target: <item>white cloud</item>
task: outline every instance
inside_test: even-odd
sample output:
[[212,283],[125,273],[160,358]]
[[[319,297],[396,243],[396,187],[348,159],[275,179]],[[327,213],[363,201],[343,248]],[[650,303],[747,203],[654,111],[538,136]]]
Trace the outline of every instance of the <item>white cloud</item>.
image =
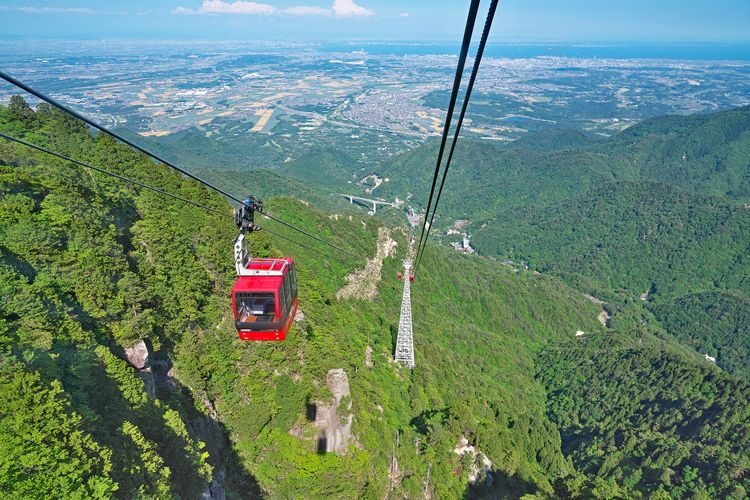
[[401,14],[400,12],[400,17],[409,17],[410,15],[409,13],[403,12]]
[[188,8],[182,7],[177,7],[171,12],[174,14],[181,14],[185,15],[198,14],[198,12],[194,10]]
[[87,8],[70,8],[48,7],[38,7],[28,6],[14,7],[0,6],[0,11],[20,12],[38,14],[92,14],[96,12],[95,10]]
[[276,8],[267,4],[239,0],[234,2],[225,2],[221,0],[204,0],[200,10],[207,13],[253,14],[260,14],[264,15],[275,14],[278,12]]
[[337,17],[369,16],[374,14],[373,10],[355,4],[353,0],[333,0],[332,10]]
[[331,9],[313,6],[294,6],[281,10],[269,4],[238,0],[234,1],[214,0],[203,0],[201,6],[196,10],[184,7],[176,7],[171,13],[184,15],[199,14],[234,14],[257,15],[269,15],[286,14],[298,16],[319,16],[328,17],[333,16],[341,18],[373,16],[374,11],[356,4],[353,0],[333,0]]
[[257,15],[272,15],[280,12],[276,8],[268,4],[239,0],[232,2],[226,2],[222,0],[204,0],[198,11],[183,7],[177,7],[171,13],[178,14],[234,14]]
[[284,12],[294,15],[307,16],[305,15],[320,16],[332,16],[334,11],[327,9],[318,7],[306,6],[296,6],[294,7],[286,8]]

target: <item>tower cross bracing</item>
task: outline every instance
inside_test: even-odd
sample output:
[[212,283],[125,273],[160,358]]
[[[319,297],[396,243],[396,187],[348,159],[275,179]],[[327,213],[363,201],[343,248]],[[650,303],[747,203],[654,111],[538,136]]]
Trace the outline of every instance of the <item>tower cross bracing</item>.
[[410,281],[412,265],[412,260],[404,260],[404,273],[403,277],[404,285],[396,348],[395,355],[395,360],[404,364],[411,369],[415,367],[413,344],[412,320],[410,296]]

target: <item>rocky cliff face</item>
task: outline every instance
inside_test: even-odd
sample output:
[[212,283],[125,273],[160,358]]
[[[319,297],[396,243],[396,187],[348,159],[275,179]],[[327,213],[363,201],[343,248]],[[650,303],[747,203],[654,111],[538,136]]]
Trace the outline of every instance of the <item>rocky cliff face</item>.
[[474,446],[469,444],[469,441],[464,437],[462,437],[453,452],[462,457],[468,454],[471,458],[468,479],[470,484],[475,485],[482,483],[491,483],[492,479],[491,472],[493,464],[491,460],[480,450]]
[[326,383],[333,396],[334,400],[332,404],[323,402],[316,402],[316,412],[314,424],[320,431],[318,449],[322,452],[334,452],[339,455],[346,455],[350,443],[354,438],[351,432],[351,428],[354,416],[351,412],[352,408],[348,378],[344,370],[340,369],[331,369],[328,373]]
[[[210,455],[210,460],[214,470],[214,474],[210,482],[206,486],[200,497],[204,500],[226,500],[226,492],[223,485],[226,479],[225,456],[230,445],[218,422],[218,415],[212,402],[204,395],[202,402],[208,411],[208,416],[196,411],[185,422],[192,438],[196,439],[206,444],[206,449]],[[124,353],[127,360],[137,371],[138,375],[144,380],[146,390],[151,398],[155,398],[158,392],[160,396],[180,390],[180,385],[175,375],[171,360],[162,353],[151,354],[144,340],[140,340],[133,345],[124,349]]]

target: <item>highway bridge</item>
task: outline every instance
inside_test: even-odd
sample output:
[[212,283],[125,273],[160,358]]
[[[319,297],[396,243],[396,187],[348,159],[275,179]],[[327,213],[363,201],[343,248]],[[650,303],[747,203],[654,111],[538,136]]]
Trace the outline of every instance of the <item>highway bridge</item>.
[[395,203],[380,200],[376,200],[357,196],[346,194],[340,193],[340,195],[348,199],[352,204],[356,202],[367,207],[372,207],[371,210],[373,214],[376,213],[378,206],[389,206],[396,207]]

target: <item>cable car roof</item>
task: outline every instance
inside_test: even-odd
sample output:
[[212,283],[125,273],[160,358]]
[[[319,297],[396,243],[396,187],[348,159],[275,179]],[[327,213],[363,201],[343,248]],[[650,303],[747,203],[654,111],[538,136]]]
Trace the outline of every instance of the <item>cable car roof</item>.
[[283,276],[242,276],[237,278],[237,279],[232,291],[257,291],[261,292],[270,291],[277,292],[283,281]]

